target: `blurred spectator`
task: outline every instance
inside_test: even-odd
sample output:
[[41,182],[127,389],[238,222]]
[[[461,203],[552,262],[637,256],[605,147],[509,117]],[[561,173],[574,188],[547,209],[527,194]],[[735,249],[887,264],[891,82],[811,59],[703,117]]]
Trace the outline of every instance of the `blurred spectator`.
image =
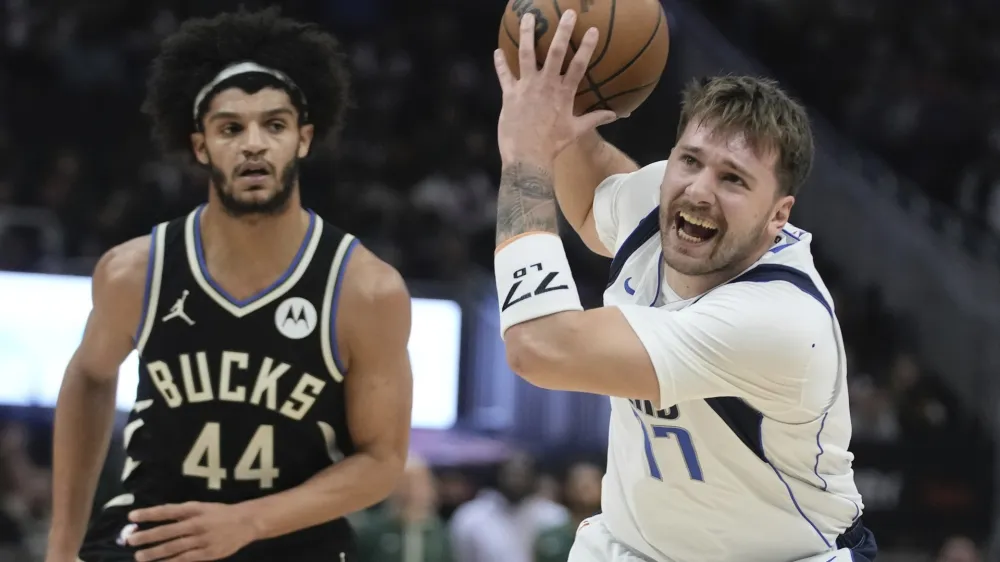
[[956,427],[957,401],[945,387],[936,379],[924,375],[915,357],[908,353],[899,353],[892,361],[889,372],[889,391],[899,411],[899,421],[903,432],[909,439],[926,438]]
[[360,558],[361,562],[451,562],[453,557],[447,530],[436,514],[436,494],[434,478],[425,461],[411,455],[395,491],[383,507],[364,520],[357,530]]
[[537,476],[536,493],[538,497],[550,500],[554,502],[559,502],[562,495],[562,484],[553,475],[544,473]]
[[535,547],[535,562],[566,562],[578,528],[583,520],[599,512],[601,507],[601,488],[603,471],[596,466],[588,463],[580,463],[572,466],[568,473],[564,489],[565,503],[570,512],[571,518],[565,525],[546,530],[537,539]]
[[528,454],[520,453],[514,455],[500,467],[496,489],[484,489],[472,500],[458,509],[451,521],[451,535],[458,562],[532,562],[535,542],[541,531],[566,524],[570,517],[566,508],[552,501],[536,495],[537,484],[534,460]]
[[442,470],[438,478],[439,513],[443,520],[450,521],[456,510],[462,505],[473,498],[475,494],[475,489],[469,479],[463,472],[453,469]]
[[48,471],[37,466],[31,458],[28,449],[28,429],[20,424],[11,424],[0,430],[0,495],[0,543],[17,544],[23,549],[22,558],[40,558],[44,553],[48,529],[49,508],[51,499]]
[[955,536],[948,539],[942,547],[937,557],[935,562],[984,562],[975,543],[971,539],[961,536]]
[[854,374],[849,383],[853,437],[881,442],[892,442],[897,440],[900,434],[898,416],[894,405],[885,391],[877,387],[871,377],[861,374]]

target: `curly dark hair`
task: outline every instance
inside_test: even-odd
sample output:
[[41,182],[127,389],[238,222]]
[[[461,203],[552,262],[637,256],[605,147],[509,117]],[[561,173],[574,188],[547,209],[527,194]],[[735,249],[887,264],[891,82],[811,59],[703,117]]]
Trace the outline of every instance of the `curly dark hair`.
[[283,72],[298,86],[308,103],[308,122],[314,126],[316,141],[334,141],[342,126],[345,111],[349,103],[349,81],[346,62],[337,39],[314,24],[301,22],[281,16],[279,8],[270,8],[262,11],[222,13],[210,19],[202,18],[190,19],[162,43],[159,55],[154,59],[147,83],[147,95],[141,110],[153,120],[153,137],[166,152],[190,150],[190,136],[198,126],[193,117],[193,105],[197,93],[223,69],[236,62],[251,61]]

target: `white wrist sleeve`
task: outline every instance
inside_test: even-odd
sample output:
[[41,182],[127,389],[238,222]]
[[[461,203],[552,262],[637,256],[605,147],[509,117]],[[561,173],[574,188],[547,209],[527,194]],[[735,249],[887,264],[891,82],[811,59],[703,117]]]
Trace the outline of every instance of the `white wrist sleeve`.
[[550,233],[527,233],[501,247],[495,255],[495,273],[500,309],[501,337],[513,325],[564,311],[583,310],[562,242],[558,236]]

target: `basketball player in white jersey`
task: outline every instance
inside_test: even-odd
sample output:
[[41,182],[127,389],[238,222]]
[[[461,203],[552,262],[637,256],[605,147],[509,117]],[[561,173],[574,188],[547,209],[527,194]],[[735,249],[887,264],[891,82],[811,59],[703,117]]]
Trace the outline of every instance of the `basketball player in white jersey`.
[[[788,224],[789,213],[811,167],[814,146],[806,112],[772,82],[746,77],[722,77],[695,83],[685,91],[677,142],[667,159],[641,169],[595,134],[594,127],[615,118],[607,111],[573,117],[573,97],[598,37],[591,28],[564,76],[559,73],[576,16],[565,13],[542,68],[536,70],[531,16],[523,17],[520,35],[520,78],[515,80],[499,50],[495,59],[504,101],[497,132],[503,168],[499,197],[495,265],[502,328],[510,364],[520,376],[541,387],[608,395],[612,402],[607,473],[603,488],[602,513],[581,525],[569,562],[650,560],[658,562],[869,562],[878,552],[872,534],[859,522],[863,506],[853,480],[844,348],[830,295],[812,264],[809,234]],[[556,201],[591,249],[614,259],[604,307],[583,311],[557,230]]]

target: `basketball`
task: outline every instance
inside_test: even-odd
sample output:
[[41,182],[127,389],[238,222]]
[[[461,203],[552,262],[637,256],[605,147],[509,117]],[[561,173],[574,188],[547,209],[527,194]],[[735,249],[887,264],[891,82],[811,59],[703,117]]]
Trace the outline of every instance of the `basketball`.
[[665,67],[669,48],[669,33],[667,19],[659,0],[510,0],[505,10],[499,32],[499,44],[514,75],[518,76],[518,42],[520,17],[527,13],[534,14],[536,25],[536,53],[539,66],[543,63],[561,16],[565,10],[574,9],[578,15],[567,56],[568,62],[587,29],[594,26],[599,30],[600,36],[586,73],[577,91],[574,109],[579,114],[600,109],[610,109],[621,115],[631,113],[643,103],[655,88]]

